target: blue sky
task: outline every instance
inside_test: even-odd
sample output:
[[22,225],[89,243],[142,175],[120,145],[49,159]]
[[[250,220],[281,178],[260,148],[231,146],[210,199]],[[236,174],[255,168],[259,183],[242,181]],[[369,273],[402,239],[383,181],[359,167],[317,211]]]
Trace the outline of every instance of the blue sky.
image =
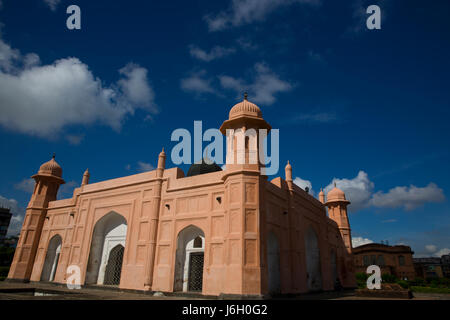
[[[112,1],[2,0],[0,12],[0,135],[2,176],[0,202],[13,208],[15,216],[10,233],[18,231],[30,194],[30,176],[55,152],[67,184],[61,189],[60,198],[70,197],[73,188],[80,184],[84,170],[89,167],[92,182],[128,175],[153,168],[162,147],[170,151],[176,143],[170,141],[171,132],[179,127],[193,131],[193,120],[203,120],[203,129],[218,128],[227,117],[229,109],[248,91],[249,99],[261,107],[265,119],[275,128],[280,129],[280,175],[284,177],[284,164],[290,159],[298,185],[311,187],[316,195],[321,187],[328,190],[335,180],[352,202],[350,220],[354,240],[410,244],[418,256],[437,255],[450,251],[449,160],[449,118],[450,28],[448,1],[374,1],[277,0],[269,1]],[[381,30],[367,30],[365,9],[373,3],[381,6]],[[81,7],[81,30],[68,30],[66,9],[71,3]]]

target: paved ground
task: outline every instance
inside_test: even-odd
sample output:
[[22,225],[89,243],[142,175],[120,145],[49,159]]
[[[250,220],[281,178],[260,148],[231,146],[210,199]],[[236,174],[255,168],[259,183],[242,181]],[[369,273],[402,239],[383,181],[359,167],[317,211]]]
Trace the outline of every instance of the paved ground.
[[[155,296],[149,293],[140,293],[124,291],[106,287],[99,287],[85,288],[78,290],[71,290],[64,286],[45,283],[24,283],[6,282],[2,281],[0,284],[0,300],[28,300],[32,299],[49,300],[182,300],[205,299],[196,295],[170,296]],[[381,300],[378,298],[373,298],[357,297],[353,291],[344,291],[342,292],[329,292],[314,294],[308,294],[292,297],[280,297],[280,299],[307,300]],[[450,300],[450,294],[435,294],[415,293],[413,300]],[[38,294],[49,294],[35,296],[35,291]]]

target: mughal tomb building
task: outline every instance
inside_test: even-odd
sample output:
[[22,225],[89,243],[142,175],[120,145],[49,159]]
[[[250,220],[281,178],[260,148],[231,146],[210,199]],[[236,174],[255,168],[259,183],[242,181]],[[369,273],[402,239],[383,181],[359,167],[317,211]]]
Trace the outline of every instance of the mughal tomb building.
[[[179,168],[166,168],[164,150],[159,154],[157,168],[152,171],[90,184],[88,170],[84,173],[81,186],[75,189],[71,199],[56,200],[59,186],[64,183],[62,169],[54,158],[43,164],[34,176],[35,187],[27,208],[17,248],[8,278],[26,281],[40,281],[64,283],[72,276],[67,271],[69,266],[78,266],[81,271],[81,285],[110,285],[125,289],[170,292],[200,292],[205,295],[262,295],[278,293],[303,293],[311,291],[334,290],[336,286],[355,287],[350,227],[347,212],[348,201],[342,191],[336,187],[329,192],[326,199],[322,190],[317,199],[293,183],[292,168],[289,162],[285,169],[285,178],[277,177],[270,181],[261,172],[261,165],[248,160],[258,156],[259,129],[270,129],[259,107],[245,99],[230,110],[229,117],[220,128],[223,134],[228,129],[236,129],[235,139],[227,138],[227,153],[225,170],[214,164],[200,163],[192,165],[187,175]],[[244,132],[254,128],[256,133],[252,139],[246,139]],[[244,135],[245,143],[237,143],[238,134]],[[241,163],[235,159],[241,156],[246,160]]]

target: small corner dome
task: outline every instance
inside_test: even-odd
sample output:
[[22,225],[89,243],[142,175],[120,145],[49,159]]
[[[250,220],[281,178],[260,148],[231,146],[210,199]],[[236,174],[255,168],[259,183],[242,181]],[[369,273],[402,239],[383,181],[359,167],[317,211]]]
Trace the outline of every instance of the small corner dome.
[[262,113],[259,107],[255,104],[251,102],[249,102],[245,97],[244,100],[238,103],[233,106],[229,113],[229,119],[232,119],[243,116],[247,116],[259,118],[262,118]]
[[55,161],[55,157],[53,156],[51,160],[42,164],[40,167],[38,174],[47,174],[59,177],[61,178],[62,176],[62,169],[60,165]]
[[346,200],[345,193],[340,189],[335,186],[333,189],[328,192],[327,197],[327,201],[345,200]]

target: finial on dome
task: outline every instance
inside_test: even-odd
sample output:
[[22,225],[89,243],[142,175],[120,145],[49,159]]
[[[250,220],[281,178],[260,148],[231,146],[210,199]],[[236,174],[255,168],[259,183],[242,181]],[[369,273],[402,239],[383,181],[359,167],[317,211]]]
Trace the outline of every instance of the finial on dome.
[[166,154],[163,147],[161,152],[160,153],[158,157],[158,162],[157,169],[159,169],[158,173],[161,177],[162,175],[162,170],[166,169],[165,168],[165,164]]
[[56,155],[55,151],[54,153],[53,151],[52,159],[55,159]]
[[247,100],[248,96],[248,94],[245,90],[244,95],[244,100]]
[[82,186],[85,185],[89,184],[89,182],[90,174],[88,169],[87,168],[83,175],[82,182],[81,186],[82,184]]
[[285,168],[285,175],[286,181],[291,182],[292,182],[292,167],[289,162],[289,159]]
[[334,182],[334,187],[336,187],[336,182]]
[[320,189],[319,197],[319,201],[323,204],[325,203],[325,195],[323,191],[323,188]]

